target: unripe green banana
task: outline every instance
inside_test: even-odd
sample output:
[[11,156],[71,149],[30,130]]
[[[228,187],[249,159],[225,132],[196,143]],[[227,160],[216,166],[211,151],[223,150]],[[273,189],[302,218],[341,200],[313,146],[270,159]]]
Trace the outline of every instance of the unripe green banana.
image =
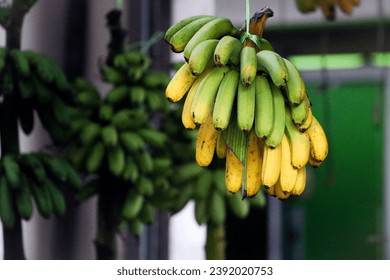
[[105,147],[113,147],[117,145],[118,143],[118,132],[114,125],[110,124],[101,129],[101,135],[103,143],[107,146]]
[[53,207],[53,213],[59,216],[64,216],[66,211],[66,205],[64,196],[60,190],[58,188],[51,180],[47,180],[45,184],[45,188],[46,188],[52,203]]
[[122,174],[122,178],[127,181],[129,181],[133,183],[137,180],[139,175],[139,171],[137,166],[132,160],[131,162],[127,162],[124,169]]
[[132,234],[137,237],[139,237],[141,234],[143,230],[144,226],[142,222],[139,218],[135,218],[128,221],[128,226],[131,233]]
[[219,67],[226,66],[229,62],[229,61],[235,65],[239,65],[240,61],[240,54],[243,47],[241,42],[236,38],[232,36],[226,35],[219,40],[219,42],[216,47],[214,53],[214,63]]
[[136,161],[138,164],[139,170],[144,174],[148,174],[152,172],[154,168],[154,165],[152,157],[150,153],[146,151],[140,153],[135,156]]
[[255,131],[258,137],[263,139],[267,139],[270,135],[272,131],[274,119],[274,112],[273,97],[271,88],[268,79],[264,76],[257,76],[255,82],[256,89],[255,96],[256,94],[255,103]]
[[136,127],[139,123],[142,123],[142,121],[138,119],[139,120],[135,119],[135,113],[133,110],[127,109],[121,109],[121,110],[117,112],[112,116],[111,123],[120,131],[126,130],[129,129]]
[[109,104],[114,105],[118,104],[122,102],[126,99],[128,95],[129,89],[127,86],[128,85],[119,85],[121,86],[116,86],[111,89],[107,94],[105,98],[105,101]]
[[125,75],[121,72],[114,68],[106,65],[104,65],[101,69],[103,80],[110,83],[117,84],[123,83],[126,79]]
[[248,134],[251,130],[254,122],[255,106],[255,96],[256,86],[254,82],[248,86],[245,85],[240,81],[238,86],[237,101],[237,122],[239,129]]
[[103,142],[99,141],[94,144],[86,157],[85,163],[85,167],[87,171],[91,174],[96,173],[94,172],[98,171],[102,164],[103,159],[105,155],[105,146]]
[[4,155],[2,159],[2,168],[4,172],[5,178],[6,178],[9,185],[13,188],[19,188],[21,183],[20,178],[20,170],[18,162],[15,160],[13,156],[9,155]]
[[204,170],[195,163],[194,162],[190,162],[181,165],[176,169],[174,178],[172,179],[174,184],[180,184],[193,179],[199,176]]
[[284,98],[282,93],[281,90],[274,85],[271,85],[272,95],[273,95],[274,113],[274,118],[272,131],[270,135],[265,141],[265,142],[268,147],[275,148],[280,145],[285,129],[285,107]]
[[205,70],[209,62],[212,61],[213,56],[215,48],[219,41],[220,40],[214,39],[210,39],[202,42],[196,46],[192,52],[188,62],[189,64],[190,70],[193,75],[198,76]]
[[208,16],[210,17],[203,17],[195,20],[188,24],[180,30],[173,35],[169,42],[171,46],[171,50],[176,53],[178,53],[183,52],[186,46],[193,36],[206,24],[216,18],[212,16]]
[[132,189],[128,191],[124,204],[121,211],[121,215],[124,219],[129,220],[133,219],[138,215],[141,210],[144,203],[144,197],[140,194],[134,189]]
[[147,143],[153,147],[157,148],[161,148],[164,147],[167,142],[167,134],[164,133],[151,128],[143,128],[139,130],[138,131],[139,135],[144,139],[146,143]]
[[15,222],[15,214],[13,210],[13,200],[11,191],[6,179],[5,176],[1,176],[0,179],[0,213],[1,221],[4,227],[7,228],[12,228]]
[[200,125],[205,122],[205,121],[212,111],[214,103],[218,90],[223,78],[230,68],[226,66],[219,68],[215,68],[204,78],[199,87],[196,93],[193,101],[191,110],[193,119],[196,125]]
[[32,183],[31,180],[29,185],[32,195],[33,193],[34,200],[40,214],[45,218],[49,218],[50,216],[53,212],[53,205],[50,196],[46,187],[45,186],[45,182],[43,185],[39,185],[39,186],[33,182]]
[[217,191],[213,190],[210,195],[209,198],[209,211],[208,215],[210,218],[210,222],[215,225],[219,225],[224,223],[226,215],[226,211],[225,200],[224,196]]
[[144,87],[140,86],[131,86],[129,89],[129,93],[130,101],[135,104],[139,104],[143,102],[145,100],[146,96],[146,92]]
[[150,179],[143,176],[141,176],[138,181],[137,184],[137,189],[139,193],[145,196],[149,196],[153,195],[154,191],[154,187],[152,182]]
[[299,72],[295,66],[288,60],[283,58],[285,63],[287,67],[288,73],[287,86],[286,90],[288,99],[289,100],[291,104],[296,105],[300,104],[304,99],[306,95],[306,91],[304,82]]
[[191,16],[183,19],[174,24],[170,27],[168,29],[166,32],[164,37],[165,41],[169,43],[169,42],[174,34],[175,34],[182,29],[187,25],[192,22],[201,18],[209,17],[210,16],[202,15],[194,15],[196,16]]
[[22,155],[22,157],[20,161],[21,165],[22,172],[28,175],[28,177],[35,181],[37,184],[41,184],[45,181],[47,176],[45,168],[42,162],[38,156],[37,154],[25,154],[27,155]]
[[217,95],[216,97],[212,114],[213,118],[213,123],[216,130],[222,130],[226,129],[229,123],[234,102],[236,95],[238,89],[239,77],[240,76],[238,70],[232,69],[224,76],[218,89]]
[[184,52],[184,58],[188,61],[191,54],[193,50],[197,45],[203,41],[210,39],[219,39],[225,35],[234,34],[237,29],[233,26],[231,21],[227,18],[218,17],[210,21],[200,28],[196,33],[190,40],[185,47]]
[[195,185],[194,196],[197,199],[202,200],[206,200],[207,196],[211,193],[213,182],[213,173],[210,171],[206,169],[201,174],[201,175],[197,177],[197,180]]
[[[16,207],[18,211],[21,218],[25,220],[29,220],[31,218],[33,211],[33,206],[31,193],[28,186],[26,185],[25,185],[18,190],[14,192],[15,201]],[[27,181],[22,179],[24,184],[28,182]]]
[[229,206],[235,216],[241,219],[244,219],[249,213],[250,209],[249,200],[247,199],[242,199],[241,195],[237,193],[235,194],[229,194],[228,196],[228,200]]
[[66,180],[66,175],[67,177],[66,171],[64,168],[63,160],[59,158],[59,157],[42,154],[41,157],[41,161],[45,168],[47,176],[48,175],[56,181],[61,182],[65,182]]
[[110,121],[113,115],[113,106],[108,104],[102,104],[99,109],[99,118],[104,121]]
[[209,219],[208,212],[208,203],[206,199],[199,199],[195,201],[195,218],[198,224],[200,225],[205,224],[207,223]]
[[13,63],[19,75],[24,78],[30,76],[30,67],[28,59],[24,52],[18,49],[11,49],[9,53],[13,61]]
[[255,48],[254,48],[250,46],[245,46],[242,50],[240,56],[240,79],[243,84],[248,87],[255,80],[257,73],[257,63],[256,52]]
[[310,102],[306,94],[305,95],[303,100],[299,105],[293,106],[295,105],[290,106],[292,119],[295,125],[298,126],[299,126],[305,121],[309,114],[310,104]]
[[274,50],[272,45],[267,39],[263,38],[262,38],[260,39],[261,43],[261,50],[267,50],[272,51]]
[[142,137],[138,134],[130,131],[125,131],[127,132],[121,132],[119,136],[120,142],[124,149],[128,152],[134,154],[144,150],[145,148],[145,142]]
[[155,216],[154,209],[150,203],[144,203],[144,204],[138,216],[141,221],[146,224],[152,224],[155,220]]
[[282,57],[277,53],[273,51],[263,50],[257,53],[257,69],[263,71],[270,76],[273,82],[277,87],[282,89],[286,88],[288,77],[288,72],[287,67]]
[[123,149],[121,146],[117,145],[111,149],[107,152],[108,162],[108,166],[111,173],[116,176],[121,176],[119,175],[123,172],[125,165],[125,154]]
[[101,131],[101,127],[99,124],[92,122],[90,122],[84,126],[80,133],[80,140],[82,144],[87,146],[88,145],[92,144],[96,138],[100,135]]

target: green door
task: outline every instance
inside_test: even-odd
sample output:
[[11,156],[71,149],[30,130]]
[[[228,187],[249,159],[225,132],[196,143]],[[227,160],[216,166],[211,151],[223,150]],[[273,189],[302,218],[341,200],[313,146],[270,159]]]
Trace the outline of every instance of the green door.
[[283,203],[284,219],[284,254],[286,259],[383,259],[384,255],[383,234],[383,201],[384,183],[383,179],[384,161],[384,128],[382,115],[383,101],[383,88],[379,82],[361,82],[357,83],[346,83],[330,89],[325,94],[318,94],[316,87],[307,87],[313,104],[313,113],[323,125],[328,136],[329,146],[329,156],[322,166],[317,169],[309,167],[307,187],[303,196]]

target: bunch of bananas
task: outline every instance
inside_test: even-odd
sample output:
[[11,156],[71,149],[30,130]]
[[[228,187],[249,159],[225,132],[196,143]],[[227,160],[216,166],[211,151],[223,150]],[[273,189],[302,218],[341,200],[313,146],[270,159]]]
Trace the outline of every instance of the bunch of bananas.
[[55,142],[62,142],[68,139],[67,129],[71,116],[77,113],[73,107],[72,97],[69,93],[69,84],[61,68],[54,60],[43,54],[28,50],[10,49],[4,47],[0,49],[0,86],[2,89],[0,95],[6,99],[10,98],[14,99],[17,106],[17,114],[21,128],[25,134],[30,134],[34,126],[34,111],[36,111],[43,125]]
[[[235,193],[242,189],[242,196],[254,197],[262,185],[268,188],[269,193],[283,199],[287,198],[290,194],[297,195],[301,194],[305,187],[307,162],[318,167],[325,159],[328,152],[328,143],[323,129],[313,114],[303,79],[295,66],[273,50],[271,44],[261,36],[253,42],[249,40],[239,41],[244,32],[235,28],[228,19],[209,16],[194,16],[180,21],[167,30],[165,38],[175,52],[183,51],[186,62],[175,74],[166,88],[166,98],[172,102],[178,102],[186,95],[182,113],[182,123],[187,130],[199,127],[196,146],[196,162],[203,167],[210,165],[216,152],[218,158],[226,159],[225,181],[226,187],[230,192]],[[267,7],[252,18],[250,25],[262,31],[266,19],[273,14]]]
[[352,14],[354,7],[360,4],[360,0],[296,0],[296,5],[299,11],[303,13],[307,13],[315,11],[319,7],[327,20],[334,20],[336,17],[336,6],[345,14],[350,15]]
[[60,216],[65,215],[66,206],[64,197],[58,185],[67,184],[77,191],[81,186],[81,181],[79,176],[72,167],[69,162],[59,157],[38,152],[14,156],[8,155],[3,156],[0,163],[0,172],[2,175],[0,178],[0,218],[4,227],[11,228],[15,221],[15,212],[16,210],[22,219],[29,220],[33,213],[33,200],[39,212],[44,218],[48,218],[53,214]]

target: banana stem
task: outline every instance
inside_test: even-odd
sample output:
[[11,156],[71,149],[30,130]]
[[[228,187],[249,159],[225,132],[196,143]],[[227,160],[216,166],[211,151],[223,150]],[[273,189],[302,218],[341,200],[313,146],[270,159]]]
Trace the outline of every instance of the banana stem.
[[[17,103],[14,98],[15,94],[3,94],[4,99],[0,107],[0,118],[7,121],[0,122],[1,147],[2,155],[10,154],[15,155],[20,153],[17,116]],[[28,5],[23,2],[19,1],[13,4],[10,17],[0,23],[5,28],[6,34],[6,47],[10,49],[20,49],[21,45],[21,35],[22,27],[25,15],[33,4]],[[4,227],[3,228],[4,260],[24,260],[25,256],[23,242],[21,218],[14,204],[15,222],[13,227],[8,229]]]
[[225,228],[224,224],[214,225],[216,224],[208,223],[207,226],[207,236],[205,249],[206,253],[206,259],[209,260],[223,260],[226,258],[225,253],[226,242],[225,239]]

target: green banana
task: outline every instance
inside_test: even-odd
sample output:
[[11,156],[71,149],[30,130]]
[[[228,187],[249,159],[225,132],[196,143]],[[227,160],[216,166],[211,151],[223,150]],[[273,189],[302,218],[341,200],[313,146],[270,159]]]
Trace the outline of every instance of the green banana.
[[118,132],[115,126],[111,124],[109,124],[101,129],[101,133],[102,141],[105,145],[107,147],[111,147],[109,148],[115,147],[118,143]]
[[15,214],[13,208],[13,199],[11,191],[6,179],[5,176],[1,176],[0,179],[0,215],[2,223],[5,228],[12,228],[15,222]]
[[32,194],[34,198],[35,204],[36,205],[39,212],[44,218],[49,218],[50,216],[53,212],[53,206],[48,189],[45,187],[45,183],[39,186],[33,182],[31,181],[30,180],[29,186]]
[[231,210],[235,216],[241,219],[243,219],[247,217],[249,213],[250,209],[249,199],[242,199],[241,194],[240,196],[237,192],[236,194],[229,194],[228,197],[228,203]]
[[102,164],[105,154],[105,145],[102,141],[98,141],[94,144],[93,144],[85,159],[85,167],[87,171],[91,174],[96,173],[94,172],[98,171]]
[[266,39],[265,38],[261,38],[260,40],[261,44],[261,50],[268,50],[272,51],[274,50],[272,44]]
[[59,157],[46,155],[47,154],[41,154],[41,161],[44,166],[47,175],[50,175],[51,178],[56,181],[61,182],[65,182],[67,178],[67,174],[65,169],[64,168],[64,160],[60,159]]
[[172,165],[172,161],[171,158],[167,157],[158,157],[153,159],[154,165],[154,172],[158,174],[160,174],[169,173]]
[[126,99],[128,95],[129,89],[127,85],[119,85],[121,86],[117,86],[113,87],[110,91],[109,90],[105,98],[105,101],[109,104],[114,105],[118,104],[122,102]]
[[282,93],[281,90],[274,85],[272,83],[271,87],[273,98],[274,114],[274,118],[272,131],[270,135],[265,141],[265,142],[268,147],[275,148],[281,143],[282,139],[285,129],[285,107],[284,98]]
[[152,157],[150,153],[146,151],[144,151],[135,155],[135,159],[138,164],[139,170],[144,174],[148,174],[152,172],[154,168],[154,165]]
[[36,69],[36,74],[46,83],[51,83],[54,81],[55,77],[55,71],[53,71],[53,67],[56,63],[52,59],[45,55],[32,51],[24,51],[24,53],[30,64],[31,65]]
[[140,86],[133,86],[129,87],[129,95],[130,101],[134,104],[139,104],[143,102],[145,100],[146,96],[146,92],[144,87]]
[[216,130],[222,130],[226,129],[229,123],[233,106],[237,91],[238,87],[239,79],[240,76],[238,71],[232,68],[223,78],[219,87],[216,97],[212,114],[213,120],[214,125]]
[[21,183],[20,178],[20,169],[19,164],[13,156],[9,155],[4,155],[2,159],[2,168],[4,172],[5,177],[7,181],[12,188],[19,188]]
[[112,67],[105,65],[101,68],[101,70],[102,76],[104,81],[114,84],[118,84],[123,83],[126,79],[125,75],[120,71]]
[[195,186],[194,195],[195,199],[202,200],[206,200],[206,199],[211,191],[213,183],[213,173],[210,171],[206,169],[200,174],[202,175],[197,176],[197,178]]
[[73,190],[79,191],[82,185],[82,182],[79,174],[71,164],[65,159],[63,159],[63,166],[64,172],[66,175],[66,181],[71,188],[73,188]]
[[88,122],[83,128],[80,133],[80,140],[82,144],[87,146],[88,145],[92,144],[97,138],[100,135],[101,131],[101,127],[98,123],[92,122]]
[[288,99],[289,100],[291,104],[296,105],[300,104],[303,101],[306,94],[306,91],[304,82],[299,72],[295,66],[288,60],[283,58],[287,68],[288,72],[287,86],[286,90]]
[[287,84],[288,76],[288,72],[287,67],[282,57],[277,53],[273,51],[265,50],[261,50],[263,51],[258,52],[256,56],[257,56],[257,69],[263,71],[270,76],[273,82],[277,87],[282,89],[286,88]]
[[[21,218],[25,220],[29,220],[31,218],[33,211],[33,206],[31,193],[28,186],[24,184],[24,186],[15,192],[14,193],[16,207],[18,211]],[[23,180],[23,181],[27,183],[27,180]]]
[[255,48],[254,48],[250,46],[244,46],[240,54],[240,79],[243,84],[248,87],[255,80],[257,73],[257,63],[256,52]]
[[219,67],[226,66],[229,62],[229,61],[235,65],[239,65],[240,61],[240,57],[241,51],[243,47],[241,42],[236,38],[232,36],[226,35],[219,40],[219,42],[216,47],[214,53],[214,63]]
[[225,200],[224,195],[220,194],[218,191],[214,190],[210,193],[209,200],[209,204],[208,215],[210,219],[210,222],[215,225],[219,225],[224,223],[226,215],[226,211]]
[[151,225],[149,224],[151,224],[156,220],[153,206],[149,203],[145,202],[141,210],[138,215],[139,218],[143,223]]
[[32,154],[28,154],[22,155],[22,157],[20,161],[21,165],[21,169],[23,173],[24,173],[35,182],[38,184],[42,184],[46,179],[46,171],[44,166],[38,154],[34,153]]
[[195,201],[195,218],[198,224],[200,225],[205,224],[209,221],[208,208],[208,203],[206,199],[199,199]]
[[145,149],[145,142],[142,137],[138,134],[133,132],[127,131],[125,132],[121,132],[119,135],[119,139],[121,144],[126,151],[133,154],[143,150]]
[[135,189],[130,189],[128,192],[123,205],[121,212],[121,216],[125,219],[130,220],[135,218],[140,212],[142,208],[144,203],[144,199],[143,195],[139,194]]
[[202,81],[196,93],[192,104],[191,113],[194,121],[196,125],[200,125],[205,122],[205,121],[213,109],[213,105],[220,85],[225,75],[230,69],[229,67],[225,66],[220,68],[215,68],[209,72],[205,78]]
[[122,173],[125,167],[125,153],[122,147],[118,145],[107,151],[108,165],[110,171],[113,175],[118,176]]
[[300,104],[295,106],[293,105],[290,106],[292,118],[293,121],[296,126],[300,126],[306,119],[309,113],[310,106],[310,102],[306,94],[305,95],[303,100]]
[[110,121],[113,115],[113,111],[114,109],[112,105],[106,104],[102,104],[99,109],[99,118],[104,121]]
[[24,78],[29,77],[31,72],[30,69],[30,65],[27,57],[24,52],[18,49],[11,49],[9,53],[13,61],[13,64],[19,75]]
[[192,52],[188,62],[190,69],[191,73],[196,76],[199,76],[206,68],[210,61],[212,61],[213,56],[215,48],[220,40],[214,39],[210,39],[202,42],[196,46]]
[[161,148],[164,147],[167,142],[167,134],[151,128],[143,128],[139,130],[138,131],[139,135],[144,139],[144,141],[153,147],[157,148]]
[[180,165],[175,171],[175,175],[172,179],[174,184],[181,184],[185,182],[193,179],[199,176],[204,170],[195,163],[191,162]]
[[150,179],[143,176],[142,176],[138,179],[137,184],[137,191],[141,194],[145,196],[149,196],[153,195],[154,191],[154,188],[153,183]]
[[133,183],[138,179],[139,175],[139,171],[137,165],[132,161],[128,161],[126,164],[122,174],[122,178],[126,181],[129,181]]
[[231,21],[227,18],[219,17],[210,21],[200,28],[187,44],[184,49],[184,57],[187,62],[193,50],[197,45],[203,41],[210,39],[218,39],[226,35],[234,34],[237,29],[233,26]]
[[183,52],[190,40],[200,31],[202,27],[215,18],[214,16],[207,16],[209,17],[205,17],[199,18],[191,22],[185,26],[173,35],[170,40],[169,43],[173,52],[178,53]]
[[255,100],[255,130],[258,137],[263,139],[267,139],[270,135],[272,131],[274,118],[274,112],[273,97],[271,88],[268,79],[264,76],[257,76],[255,83],[256,88],[255,95],[256,95]]
[[192,22],[201,18],[208,17],[210,17],[206,15],[194,15],[196,16],[191,16],[183,19],[174,24],[170,27],[168,29],[165,33],[164,40],[165,38],[165,41],[169,43],[169,42],[174,34],[175,34],[187,25]]
[[253,127],[255,110],[255,97],[256,85],[253,83],[247,86],[240,82],[238,86],[237,101],[237,122],[239,129],[246,133],[249,133]]
[[131,233],[132,234],[137,237],[139,237],[141,234],[143,230],[144,226],[141,220],[137,218],[136,218],[128,221],[128,226]]
[[53,206],[53,213],[59,216],[64,216],[66,211],[66,204],[64,196],[60,190],[58,188],[51,180],[47,180],[44,187],[46,188],[50,199]]

